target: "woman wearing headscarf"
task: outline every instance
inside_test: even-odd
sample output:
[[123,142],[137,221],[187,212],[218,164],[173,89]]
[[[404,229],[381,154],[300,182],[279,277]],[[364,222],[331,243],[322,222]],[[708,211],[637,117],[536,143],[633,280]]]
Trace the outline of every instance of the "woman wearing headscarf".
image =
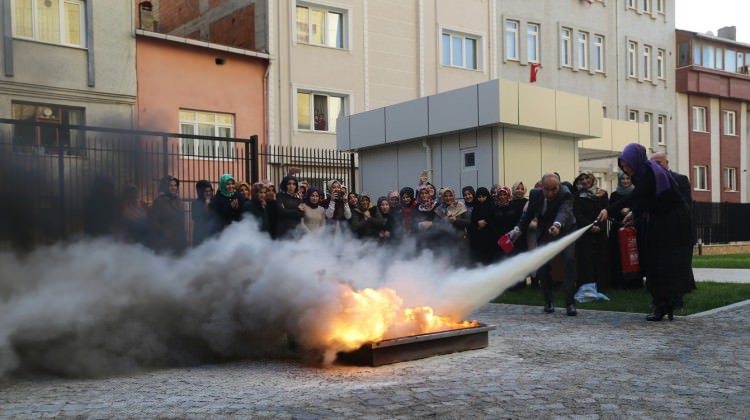
[[382,196],[377,199],[377,208],[382,220],[382,225],[378,229],[378,239],[381,244],[393,242],[397,238],[396,223],[397,216],[394,214],[389,197]]
[[346,190],[340,180],[331,180],[327,182],[328,195],[320,204],[325,210],[325,216],[329,223],[335,225],[335,229],[340,229],[342,225],[347,223],[352,218],[351,210],[347,198]]
[[604,222],[609,214],[615,214],[623,208],[630,208],[631,212],[623,219],[626,224],[632,223],[633,219],[642,221],[644,232],[644,246],[639,248],[640,261],[647,277],[647,287],[652,297],[653,313],[646,318],[650,321],[661,321],[666,314],[672,320],[674,310],[683,307],[683,295],[690,291],[689,277],[690,265],[687,248],[691,246],[691,223],[689,207],[680,193],[676,182],[668,172],[656,162],[647,159],[645,147],[636,143],[626,145],[617,162],[621,169],[630,176],[635,187],[629,195],[611,204],[599,213],[599,220]]
[[325,209],[320,205],[321,197],[319,187],[311,186],[306,191],[303,205],[304,209],[304,213],[302,223],[303,228],[309,233],[314,232],[324,227],[326,222]]
[[148,212],[148,215],[151,227],[151,242],[154,249],[158,251],[166,251],[181,252],[185,250],[187,246],[187,240],[185,226],[185,210],[182,202],[179,197],[179,180],[171,176],[167,176],[161,180],[159,187],[160,194],[154,201]]
[[302,201],[297,196],[298,183],[297,179],[291,176],[284,177],[279,185],[279,191],[276,197],[276,213],[277,217],[276,234],[276,238],[283,238],[290,235],[299,226],[304,215],[304,207]]
[[464,203],[456,199],[454,191],[451,187],[445,187],[441,189],[441,202],[436,210],[437,220],[449,227],[455,232],[455,237],[450,239],[458,239],[463,240],[466,234],[466,229],[470,222],[469,214]]
[[383,220],[376,206],[372,205],[369,195],[365,194],[362,194],[359,199],[359,204],[352,212],[351,226],[352,230],[358,237],[363,239],[368,238],[378,238],[379,229],[383,226]]
[[483,264],[491,264],[496,257],[498,250],[497,241],[498,237],[494,225],[494,211],[491,203],[490,192],[485,187],[481,187],[476,190],[475,199],[476,203],[472,212],[470,224],[467,229],[471,253],[474,261]]
[[[624,217],[630,212],[629,208],[625,207],[616,212],[609,215],[611,223],[609,238],[611,276],[613,280],[613,286],[617,288],[628,289],[639,289],[643,287],[643,281],[641,273],[623,274],[620,258],[620,253],[618,237],[618,230],[624,226],[623,221]],[[631,176],[621,171],[618,174],[618,184],[617,189],[610,195],[610,202],[615,203],[630,195],[635,188],[631,181]],[[637,232],[643,231],[639,226],[635,226]],[[643,241],[639,239],[639,245]]]
[[213,187],[208,180],[199,180],[195,186],[196,194],[197,198],[191,203],[191,216],[193,223],[193,246],[197,246],[209,237],[215,232],[216,216],[210,206],[211,201],[213,197]]
[[432,225],[436,215],[435,211],[438,205],[438,201],[434,199],[428,184],[422,187],[419,192],[419,200],[416,208],[416,212],[413,213],[413,224],[416,228],[418,232],[425,232],[432,228]]
[[471,186],[466,186],[462,188],[462,195],[464,204],[467,210],[467,217],[471,220],[471,216],[475,203],[475,189]]
[[241,219],[244,201],[237,192],[236,187],[236,182],[231,174],[224,174],[220,177],[219,184],[219,188],[212,200],[210,206],[216,216],[216,221],[214,229],[216,233],[221,232],[224,228],[232,223]]
[[268,196],[268,188],[263,182],[255,182],[252,187],[252,198],[243,204],[243,212],[244,212],[253,216],[258,224],[259,231],[270,233],[270,226],[271,210],[273,204],[269,205],[267,200]]
[[239,199],[243,201],[247,201],[251,199],[252,195],[252,190],[250,184],[247,182],[243,181],[238,184],[237,188],[237,192],[239,196]]
[[[596,283],[599,290],[609,288],[611,284],[608,267],[609,258],[607,250],[606,223],[595,223],[576,243],[577,279],[577,286],[588,283]],[[574,180],[575,190],[573,194],[573,210],[575,218],[581,226],[586,225],[597,219],[598,214],[609,205],[608,193],[596,185],[596,179],[591,171],[586,170],[581,172],[578,177]]]
[[400,236],[410,236],[414,230],[414,221],[415,219],[414,214],[416,211],[416,205],[414,194],[414,190],[410,187],[404,187],[399,191],[401,202],[401,219],[398,226],[401,228]]

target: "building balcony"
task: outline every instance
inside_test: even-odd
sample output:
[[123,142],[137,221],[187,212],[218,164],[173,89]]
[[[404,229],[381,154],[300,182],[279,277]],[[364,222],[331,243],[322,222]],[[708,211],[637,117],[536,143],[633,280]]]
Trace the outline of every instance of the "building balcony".
[[750,101],[750,75],[723,71],[695,65],[691,65],[676,69],[676,92],[683,93],[703,95],[715,97],[736,99]]

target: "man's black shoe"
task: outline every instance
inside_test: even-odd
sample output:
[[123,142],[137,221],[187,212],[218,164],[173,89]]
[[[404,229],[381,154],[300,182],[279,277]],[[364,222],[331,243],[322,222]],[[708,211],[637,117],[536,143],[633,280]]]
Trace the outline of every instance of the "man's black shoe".
[[554,305],[551,303],[546,303],[544,306],[544,312],[547,313],[553,313],[555,310]]
[[575,316],[577,315],[577,311],[574,305],[572,304],[570,304],[566,306],[566,314],[569,316]]

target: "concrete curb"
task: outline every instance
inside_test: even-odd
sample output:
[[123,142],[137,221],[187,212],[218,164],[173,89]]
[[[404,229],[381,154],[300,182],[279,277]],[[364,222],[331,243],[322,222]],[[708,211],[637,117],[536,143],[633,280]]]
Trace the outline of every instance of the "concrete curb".
[[693,314],[687,316],[687,318],[708,316],[712,315],[726,311],[750,305],[750,299],[732,304]]

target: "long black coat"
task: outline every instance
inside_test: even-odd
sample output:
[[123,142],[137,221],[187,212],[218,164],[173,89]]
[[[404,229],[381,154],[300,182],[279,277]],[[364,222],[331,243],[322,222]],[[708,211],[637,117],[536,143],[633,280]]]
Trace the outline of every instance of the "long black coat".
[[179,197],[168,194],[161,194],[154,201],[148,212],[148,216],[151,227],[151,244],[154,249],[158,251],[171,251],[180,252],[185,250],[187,246],[187,239],[185,225],[185,212],[182,201]]
[[[594,232],[590,229],[576,242],[577,278],[578,286],[585,283],[595,282],[600,290],[611,286],[609,267],[609,256],[607,245],[606,226],[601,226],[599,232]],[[592,196],[579,192],[574,199],[574,214],[577,221],[582,225],[586,225],[594,221],[602,209],[606,208],[609,202],[607,194]]]
[[683,306],[682,296],[691,290],[692,269],[690,265],[690,252],[692,245],[691,220],[689,207],[678,189],[673,187],[656,196],[656,179],[650,166],[639,179],[633,179],[634,189],[632,193],[617,202],[611,203],[607,210],[610,214],[614,214],[624,207],[631,208],[636,219],[641,221],[644,238],[643,244],[639,244],[639,254],[641,266],[647,276],[647,287],[652,296],[652,303],[657,306],[670,306],[677,309]]
[[299,209],[299,205],[303,202],[298,198],[283,192],[277,194],[275,203],[276,215],[276,233],[275,237],[280,238],[284,237],[292,233],[300,224],[301,220],[305,213]]
[[[219,192],[218,191],[211,201],[210,206],[215,215],[214,231],[217,233],[233,222],[241,220],[242,212],[242,207],[244,200],[237,194],[235,194],[231,197],[226,197]],[[231,204],[233,200],[237,200],[238,203],[237,208],[232,208]]]
[[[471,254],[474,260],[483,264],[490,264],[498,257],[499,248],[497,244],[498,237],[494,217],[494,210],[492,205],[489,200],[482,204],[478,202],[475,205],[471,215],[471,220],[467,230]],[[488,223],[485,227],[480,229],[478,223],[479,220],[484,220]]]

